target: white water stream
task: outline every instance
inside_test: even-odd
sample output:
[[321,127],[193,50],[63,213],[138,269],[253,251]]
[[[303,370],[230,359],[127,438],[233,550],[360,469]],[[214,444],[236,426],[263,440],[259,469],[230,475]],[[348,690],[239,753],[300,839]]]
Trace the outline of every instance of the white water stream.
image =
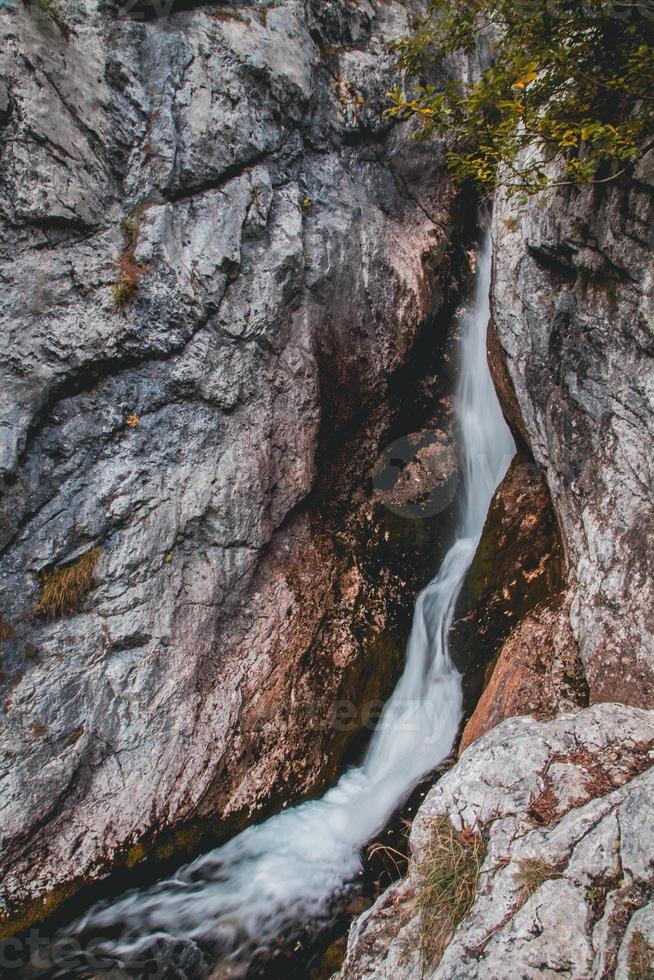
[[501,413],[486,362],[486,330],[489,317],[490,245],[488,240],[479,255],[475,300],[463,316],[457,413],[464,458],[460,529],[436,576],[418,596],[403,675],[384,710],[362,765],[348,771],[324,797],[281,812],[259,825],[248,828],[228,843],[194,860],[173,877],[146,889],[132,892],[113,902],[93,907],[73,929],[82,933],[119,936],[108,947],[115,958],[130,960],[157,941],[178,938],[231,950],[234,958],[273,942],[296,924],[324,915],[331,899],[361,869],[361,847],[382,830],[395,810],[406,800],[415,785],[450,752],[461,718],[461,679],[450,658],[447,639],[455,604],[479,541],[490,500],[513,455],[515,446]]

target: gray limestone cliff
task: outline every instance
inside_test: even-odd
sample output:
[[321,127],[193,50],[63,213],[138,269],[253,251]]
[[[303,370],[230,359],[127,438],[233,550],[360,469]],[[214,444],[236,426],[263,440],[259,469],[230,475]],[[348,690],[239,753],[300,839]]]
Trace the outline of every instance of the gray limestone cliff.
[[431,346],[438,342],[434,314],[451,302],[454,256],[445,253],[457,202],[438,149],[415,147],[382,115],[394,70],[388,42],[408,31],[411,5],[344,1],[202,6],[141,22],[109,3],[63,3],[64,29],[41,6],[20,4],[2,14],[0,186],[2,273],[1,499],[2,797],[2,917],[11,927],[41,917],[62,899],[120,862],[131,867],[158,846],[164,854],[197,840],[207,820],[221,834],[330,778],[347,743],[343,732],[323,722],[335,701],[384,697],[400,661],[417,580],[392,555],[394,545],[365,486],[383,442],[402,434],[404,390],[424,381],[423,404],[432,404],[435,379],[407,371],[426,322]]
[[501,349],[522,431],[546,477],[562,535],[571,599],[570,620],[589,684],[591,701],[618,701],[645,707],[654,705],[654,355],[654,153],[650,150],[640,163],[630,187],[553,188],[525,205],[501,192],[494,214],[495,257],[493,299],[495,337]]
[[[506,720],[468,748],[459,762],[428,795],[411,827],[409,875],[389,888],[352,927],[341,980],[426,977],[436,980],[553,980],[558,976],[573,980],[645,978],[648,974],[631,971],[639,950],[654,948],[654,909],[652,898],[653,840],[645,829],[654,801],[654,712],[603,703],[543,724],[529,717]],[[426,958],[422,910],[416,898],[434,826],[444,818],[458,831],[485,828],[485,856],[479,872],[473,905],[449,938],[441,958]]]

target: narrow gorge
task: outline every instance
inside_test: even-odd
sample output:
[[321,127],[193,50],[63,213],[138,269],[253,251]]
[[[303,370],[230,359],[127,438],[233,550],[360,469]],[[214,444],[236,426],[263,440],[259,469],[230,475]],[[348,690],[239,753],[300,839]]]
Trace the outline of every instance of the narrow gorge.
[[[397,55],[431,10],[419,0],[308,0],[116,5],[113,0],[16,1],[0,6],[0,178],[2,315],[0,613],[2,708],[0,975],[11,977],[308,977],[481,980],[563,977],[647,980],[654,972],[654,310],[654,150],[649,133],[623,171],[575,183],[556,153],[539,166],[539,187],[520,194],[498,181],[492,197],[455,169],[456,127],[415,139],[425,100],[487,78],[495,39],[482,29],[475,46],[419,69],[415,104],[388,111],[417,72]],[[516,173],[529,173],[534,151],[526,146],[512,161]],[[517,79],[516,92],[538,77],[538,67]],[[434,897],[450,874],[443,909]]]

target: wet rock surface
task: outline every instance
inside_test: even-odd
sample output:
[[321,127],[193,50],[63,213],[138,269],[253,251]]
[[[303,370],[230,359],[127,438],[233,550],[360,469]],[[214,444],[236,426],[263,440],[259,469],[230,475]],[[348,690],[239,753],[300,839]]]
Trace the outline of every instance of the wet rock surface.
[[577,645],[570,628],[568,603],[565,598],[558,597],[538,605],[524,617],[503,645],[489,680],[473,713],[464,730],[458,752],[463,752],[472,742],[507,718],[523,715],[531,715],[539,719],[546,719],[588,704],[588,688]]
[[474,710],[507,638],[523,617],[539,604],[557,595],[562,587],[562,551],[556,519],[548,489],[540,469],[523,449],[516,454],[491,503],[477,553],[463,586],[450,633],[450,651],[463,674],[466,712]]
[[[436,562],[435,528],[388,526],[368,498],[368,479],[381,447],[407,431],[403,405],[422,411],[415,430],[433,422],[417,389],[411,359],[425,321],[432,351],[440,325],[427,315],[448,305],[458,259],[452,253],[439,265],[457,199],[441,166],[441,148],[413,146],[381,115],[392,69],[386,42],[405,32],[414,7],[398,3],[303,3],[285,0],[261,10],[245,3],[234,17],[208,5],[137,23],[93,2],[61,7],[71,29],[67,38],[41,8],[21,4],[3,16],[0,186],[3,317],[0,539],[3,673],[2,916],[9,925],[40,918],[66,896],[119,861],[131,868],[160,847],[167,853],[198,839],[189,819],[210,821],[224,834],[290,796],[300,796],[330,777],[351,735],[322,724],[335,700],[385,696],[399,661],[415,589],[428,578],[417,554]],[[96,547],[91,581],[65,601],[65,615],[33,615],[50,575],[71,570]],[[411,552],[414,571],[396,564]]]
[[[654,858],[651,835],[642,832],[654,801],[654,712],[604,703],[544,724],[532,718],[508,719],[472,745],[457,764],[429,794],[412,826],[410,875],[394,885],[352,927],[341,980],[394,977],[475,978],[482,980],[562,976],[577,980],[604,977],[633,978],[634,950],[652,943],[652,870]],[[487,844],[474,905],[457,927],[439,963],[430,965],[421,959],[421,922],[415,906],[418,867],[435,821],[446,816],[457,830],[483,830]],[[539,875],[527,888],[524,867],[533,867],[538,861]]]

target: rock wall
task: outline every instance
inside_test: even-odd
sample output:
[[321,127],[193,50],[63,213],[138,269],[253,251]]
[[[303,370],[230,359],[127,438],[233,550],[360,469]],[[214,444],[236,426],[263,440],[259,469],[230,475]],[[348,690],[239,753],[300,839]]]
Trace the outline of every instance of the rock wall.
[[[560,537],[549,491],[539,468],[522,448],[516,455],[492,500],[476,555],[462,588],[449,638],[450,651],[464,678],[464,713],[475,712],[465,731],[462,744],[467,744],[475,731],[485,730],[489,723],[481,720],[491,702],[495,713],[498,702],[491,693],[484,694],[484,704],[478,705],[479,699],[489,680],[495,685],[496,663],[511,632],[535,606],[553,601],[562,589],[562,555]],[[523,713],[508,709],[515,699],[504,689],[502,717]]]
[[501,349],[522,426],[537,462],[544,468],[561,529],[570,583],[570,621],[588,679],[591,701],[617,701],[648,707],[654,704],[654,345],[654,279],[652,261],[654,241],[654,152],[649,150],[628,189],[608,186],[576,190],[555,187],[525,204],[500,192],[494,215],[495,257],[493,299],[495,341]]
[[[654,967],[654,856],[648,831],[654,783],[654,711],[654,676],[654,470],[654,282],[652,258],[654,243],[654,151],[648,151],[628,187],[554,188],[526,201],[499,191],[493,217],[494,265],[489,360],[503,408],[524,454],[542,468],[560,532],[563,555],[562,590],[527,612],[504,640],[492,677],[465,732],[460,761],[428,795],[412,826],[409,874],[392,885],[352,926],[341,979],[417,977],[492,980],[506,977],[634,980],[652,975]],[[425,859],[444,819],[465,845],[480,835],[487,848],[472,901],[433,960],[425,952]],[[540,507],[509,507],[506,540],[519,541],[525,515],[546,520],[550,503]],[[500,556],[494,597],[500,612],[503,590],[511,598],[506,563]],[[482,626],[487,609],[482,596],[469,614],[468,631]],[[502,510],[514,475],[510,473],[490,511]],[[462,621],[454,626],[454,640],[461,634]]]
[[[429,363],[414,365],[421,324],[449,302],[457,261],[444,230],[463,214],[441,164],[442,151],[408,144],[382,113],[393,70],[387,42],[407,32],[412,4],[342,0],[206,6],[148,21],[121,17],[112,4],[62,2],[55,20],[36,4],[1,12],[0,185],[3,306],[1,412],[2,738],[2,916],[8,929],[33,920],[120,861],[132,867],[158,845],[167,853],[198,838],[197,818],[212,819],[224,833],[283,798],[302,794],[330,775],[348,739],[323,721],[336,698],[385,695],[406,630],[417,578],[393,564],[393,544],[365,484],[383,442],[401,435],[407,406],[432,404],[434,378],[419,392]],[[432,351],[439,337],[433,318],[427,323]]]

